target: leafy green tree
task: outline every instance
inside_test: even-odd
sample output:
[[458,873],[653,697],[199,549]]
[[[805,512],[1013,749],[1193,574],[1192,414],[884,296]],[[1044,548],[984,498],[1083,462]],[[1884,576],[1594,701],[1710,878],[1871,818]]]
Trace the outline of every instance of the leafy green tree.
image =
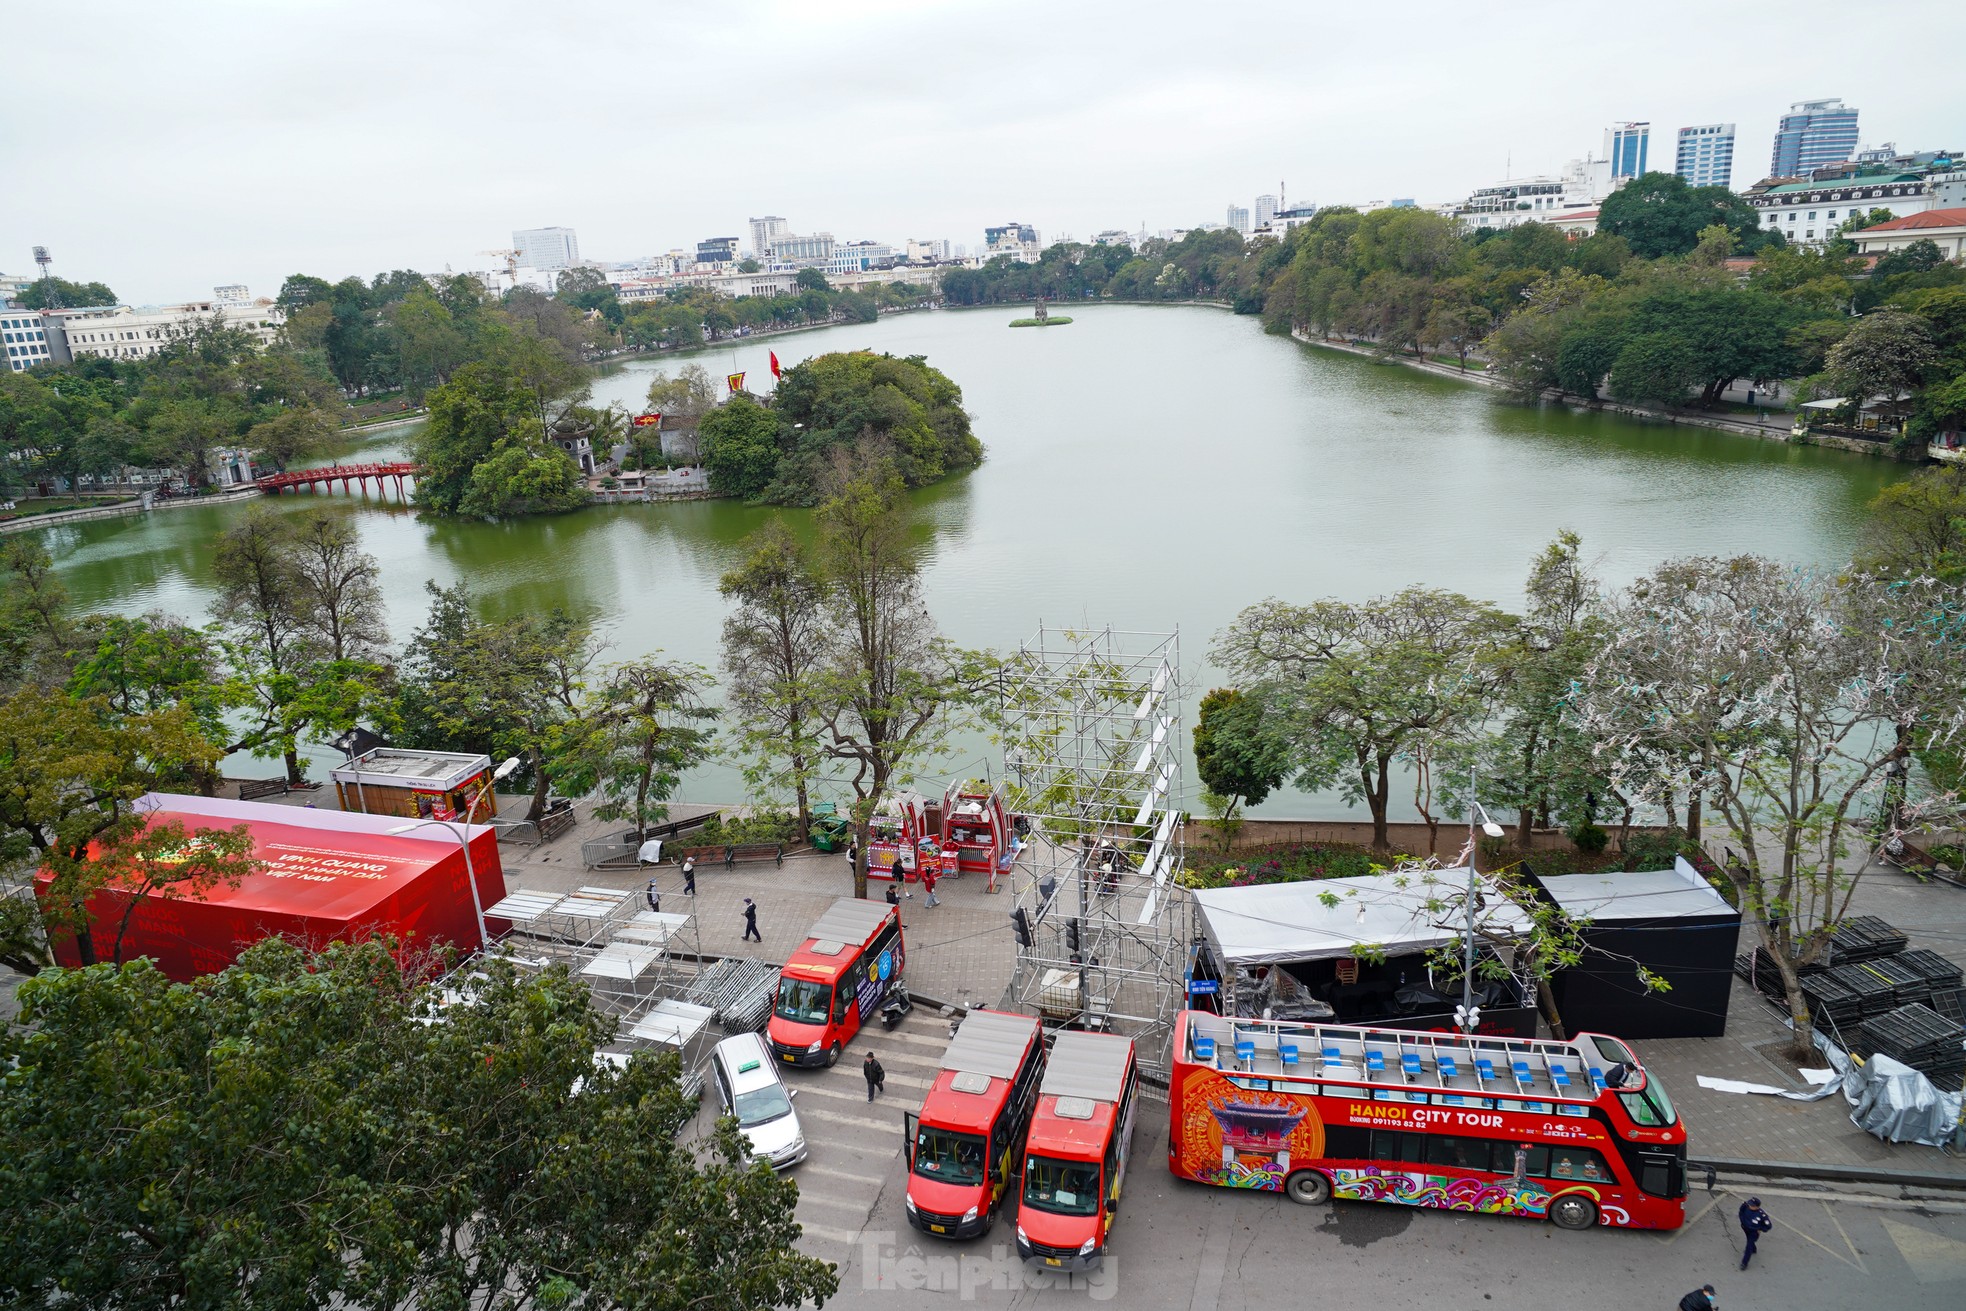
[[703,365],[693,362],[683,366],[673,378],[664,373],[657,374],[649,385],[646,396],[647,410],[667,416],[682,417],[700,417],[715,408],[717,403],[717,385]]
[[1428,736],[1446,736],[1468,729],[1506,669],[1502,658],[1512,637],[1513,619],[1490,605],[1448,592],[1411,587],[1391,597],[1358,604],[1327,600],[1300,607],[1273,600],[1246,608],[1216,640],[1210,656],[1237,678],[1243,690],[1261,695],[1288,736],[1299,785],[1311,791],[1339,784],[1348,800],[1365,803],[1372,815],[1374,848],[1386,850],[1391,772],[1395,760],[1428,750]]
[[486,361],[462,367],[450,382],[433,390],[428,397],[429,421],[412,441],[412,452],[420,467],[415,501],[437,513],[499,516],[560,511],[583,505],[588,500],[574,460],[547,438],[541,411],[546,404],[541,394],[551,383],[526,384],[521,377]]
[[[901,512],[902,484],[877,467],[855,469],[840,491],[818,509],[820,560],[828,587],[826,661],[811,679],[811,702],[825,756],[852,790],[859,850],[867,850],[868,829],[875,805],[893,787],[905,783],[914,767],[934,756],[969,701],[960,656],[939,632],[922,599],[918,565],[908,544]],[[857,864],[853,872],[855,897],[866,897],[866,871]]]
[[1700,381],[1705,368],[1694,347],[1679,335],[1665,332],[1653,332],[1632,337],[1620,346],[1611,369],[1609,380],[1611,394],[1619,400],[1670,406],[1685,403],[1690,392]]
[[811,824],[810,786],[819,773],[823,754],[812,686],[827,657],[826,587],[809,552],[781,521],[774,519],[745,541],[743,563],[722,576],[719,592],[735,607],[723,622],[722,645],[726,695],[744,775],[754,793],[780,794],[789,787],[794,797],[802,834]]
[[1203,695],[1192,740],[1198,776],[1212,802],[1225,847],[1233,840],[1238,811],[1245,805],[1258,805],[1291,773],[1290,743],[1266,721],[1268,709],[1262,699],[1231,688],[1220,688]]
[[685,772],[709,758],[712,732],[708,725],[717,712],[703,704],[702,696],[713,680],[697,667],[648,658],[611,667],[604,673],[583,718],[591,764],[603,800],[593,810],[598,819],[631,819],[638,834],[667,816],[666,803]]
[[773,486],[783,454],[781,421],[776,413],[743,394],[704,415],[698,427],[699,457],[705,466],[711,488],[721,494],[758,500]]
[[220,593],[212,608],[224,631],[240,699],[251,706],[259,723],[231,749],[284,758],[288,782],[305,781],[297,749],[299,733],[305,726],[296,713],[308,668],[318,657],[307,625],[303,584],[295,561],[291,526],[281,513],[257,507],[220,535],[211,562]]
[[255,425],[247,432],[245,440],[255,462],[274,469],[283,470],[326,449],[335,437],[335,424],[321,409],[284,410],[272,418]]
[[0,1236],[11,1258],[0,1269],[0,1297],[14,1305],[72,1305],[151,1311],[191,1306],[260,1309],[569,1306],[605,1311],[733,1311],[825,1301],[838,1287],[831,1267],[796,1252],[795,1185],[754,1162],[729,1117],[701,1144],[681,1141],[697,1107],[681,1093],[677,1061],[639,1054],[621,1068],[593,1060],[616,1026],[563,967],[528,975],[489,961],[462,984],[417,983],[382,943],[336,944],[317,957],[275,939],[252,947],[233,967],[196,985],[172,984],[147,963],[46,974],[21,988],[24,1024],[0,1040],[9,1096],[0,1100]]
[[590,626],[561,611],[522,614],[499,622],[479,619],[462,584],[443,590],[431,584],[432,607],[427,623],[413,634],[402,657],[399,697],[394,714],[407,744],[435,749],[481,751],[493,756],[520,756],[534,789],[527,819],[540,821],[556,781],[575,794],[587,792],[597,780],[588,684],[595,649]]
[[118,717],[104,698],[73,698],[64,691],[25,686],[0,702],[0,835],[9,847],[22,846],[33,864],[52,876],[40,899],[40,914],[52,935],[73,934],[83,964],[95,962],[95,895],[122,863],[105,853],[143,854],[148,850],[138,837],[144,823],[130,805],[148,791],[180,788],[214,778],[221,753],[201,732],[189,709],[182,707]]
[[219,645],[211,634],[158,611],[135,617],[107,614],[90,615],[77,622],[72,643],[74,665],[66,689],[76,698],[100,698],[111,717],[125,720],[176,708],[185,709],[207,743],[217,749],[230,742],[225,715],[239,705]]
[[795,276],[795,286],[802,290],[824,292],[829,292],[831,288],[823,272],[815,268],[799,269]]
[[77,283],[49,275],[22,288],[17,299],[22,308],[37,310],[113,306],[119,303],[115,293],[106,285],[100,282]]
[[1918,388],[1924,382],[1927,371],[1939,358],[1928,328],[1920,317],[1902,311],[1886,309],[1863,315],[1828,353],[1826,364],[1831,385],[1858,404],[1875,396],[1889,399]]
[[919,356],[901,358],[864,352],[824,354],[786,369],[778,384],[773,407],[783,434],[788,428],[798,432],[797,441],[786,450],[764,499],[780,503],[809,504],[817,500],[834,453],[872,444],[888,454],[905,487],[920,487],[981,463],[982,445],[972,432],[958,385]]
[[1859,567],[1885,576],[1908,579],[1934,578],[1951,583],[1966,581],[1966,467],[1944,465],[1920,471],[1907,480],[1887,486],[1870,502],[1857,562]]
[[1704,230],[1717,224],[1731,230],[1743,251],[1752,253],[1769,240],[1761,231],[1758,214],[1740,198],[1723,186],[1693,187],[1676,174],[1655,172],[1638,177],[1607,197],[1600,206],[1599,231],[1622,237],[1636,255],[1648,259],[1693,253]]

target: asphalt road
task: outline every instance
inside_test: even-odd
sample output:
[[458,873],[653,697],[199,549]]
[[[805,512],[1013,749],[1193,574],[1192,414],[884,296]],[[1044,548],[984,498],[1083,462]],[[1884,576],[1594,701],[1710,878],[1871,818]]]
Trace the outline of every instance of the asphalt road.
[[[829,1305],[848,1308],[1117,1306],[1207,1311],[1308,1306],[1532,1311],[1673,1308],[1686,1290],[1712,1281],[1724,1308],[1892,1308],[1896,1311],[1955,1311],[1966,1302],[1966,1199],[1920,1202],[1771,1183],[1753,1185],[1777,1223],[1749,1272],[1737,1271],[1741,1236],[1732,1219],[1746,1191],[1727,1184],[1689,1198],[1687,1227],[1671,1233],[1565,1232],[1542,1223],[1363,1203],[1300,1207],[1277,1197],[1214,1189],[1177,1180],[1164,1170],[1166,1115],[1161,1102],[1145,1103],[1130,1180],[1106,1269],[1077,1279],[1027,1272],[1014,1254],[1011,1213],[987,1237],[962,1244],[932,1242],[906,1225],[901,1114],[918,1106],[946,1043],[946,1025],[919,1010],[893,1033],[863,1034],[834,1070],[785,1071],[812,1153],[790,1173],[801,1185],[802,1248],[840,1265],[841,1291]],[[858,1063],[869,1045],[877,1051],[888,1075],[885,1095],[870,1106]]]

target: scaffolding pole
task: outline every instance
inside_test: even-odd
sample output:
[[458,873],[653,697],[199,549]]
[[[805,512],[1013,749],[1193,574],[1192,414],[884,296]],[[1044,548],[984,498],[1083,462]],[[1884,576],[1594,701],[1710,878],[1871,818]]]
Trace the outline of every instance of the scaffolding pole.
[[1184,994],[1186,895],[1177,882],[1183,866],[1182,686],[1178,633],[1138,633],[1106,628],[1088,631],[1043,628],[1005,661],[1000,693],[1006,781],[1012,809],[1029,823],[1028,850],[1015,871],[1016,964],[1004,1007],[1040,1016],[1048,1026],[1108,1030],[1134,1038],[1140,1061],[1150,1069],[1168,1070],[1172,1021]]

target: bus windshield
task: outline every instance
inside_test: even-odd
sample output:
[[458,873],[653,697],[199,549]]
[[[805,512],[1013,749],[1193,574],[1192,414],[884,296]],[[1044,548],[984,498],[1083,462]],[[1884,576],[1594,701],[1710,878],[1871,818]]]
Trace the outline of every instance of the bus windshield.
[[1672,1101],[1658,1078],[1648,1071],[1645,1087],[1636,1093],[1619,1092],[1619,1097],[1635,1124],[1646,1127],[1665,1127],[1676,1123],[1676,1114]]
[[832,992],[831,986],[806,980],[787,977],[781,979],[776,1011],[778,1016],[789,1021],[808,1024],[824,1024],[828,1021]]
[[926,1178],[957,1185],[979,1185],[984,1179],[984,1150],[982,1137],[923,1125],[918,1127],[913,1171]]
[[1088,1216],[1098,1212],[1100,1201],[1100,1168],[1098,1163],[1062,1160],[1033,1155],[1028,1157],[1025,1172],[1024,1204],[1036,1209],[1063,1215]]

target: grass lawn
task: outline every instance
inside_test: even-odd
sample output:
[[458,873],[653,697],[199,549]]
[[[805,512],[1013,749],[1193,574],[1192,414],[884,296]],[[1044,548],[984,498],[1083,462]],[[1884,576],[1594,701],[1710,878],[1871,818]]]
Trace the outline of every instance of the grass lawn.
[[107,496],[62,496],[43,498],[25,498],[18,500],[12,510],[0,510],[0,521],[10,521],[73,509],[116,505],[136,498],[125,496],[111,495]]

